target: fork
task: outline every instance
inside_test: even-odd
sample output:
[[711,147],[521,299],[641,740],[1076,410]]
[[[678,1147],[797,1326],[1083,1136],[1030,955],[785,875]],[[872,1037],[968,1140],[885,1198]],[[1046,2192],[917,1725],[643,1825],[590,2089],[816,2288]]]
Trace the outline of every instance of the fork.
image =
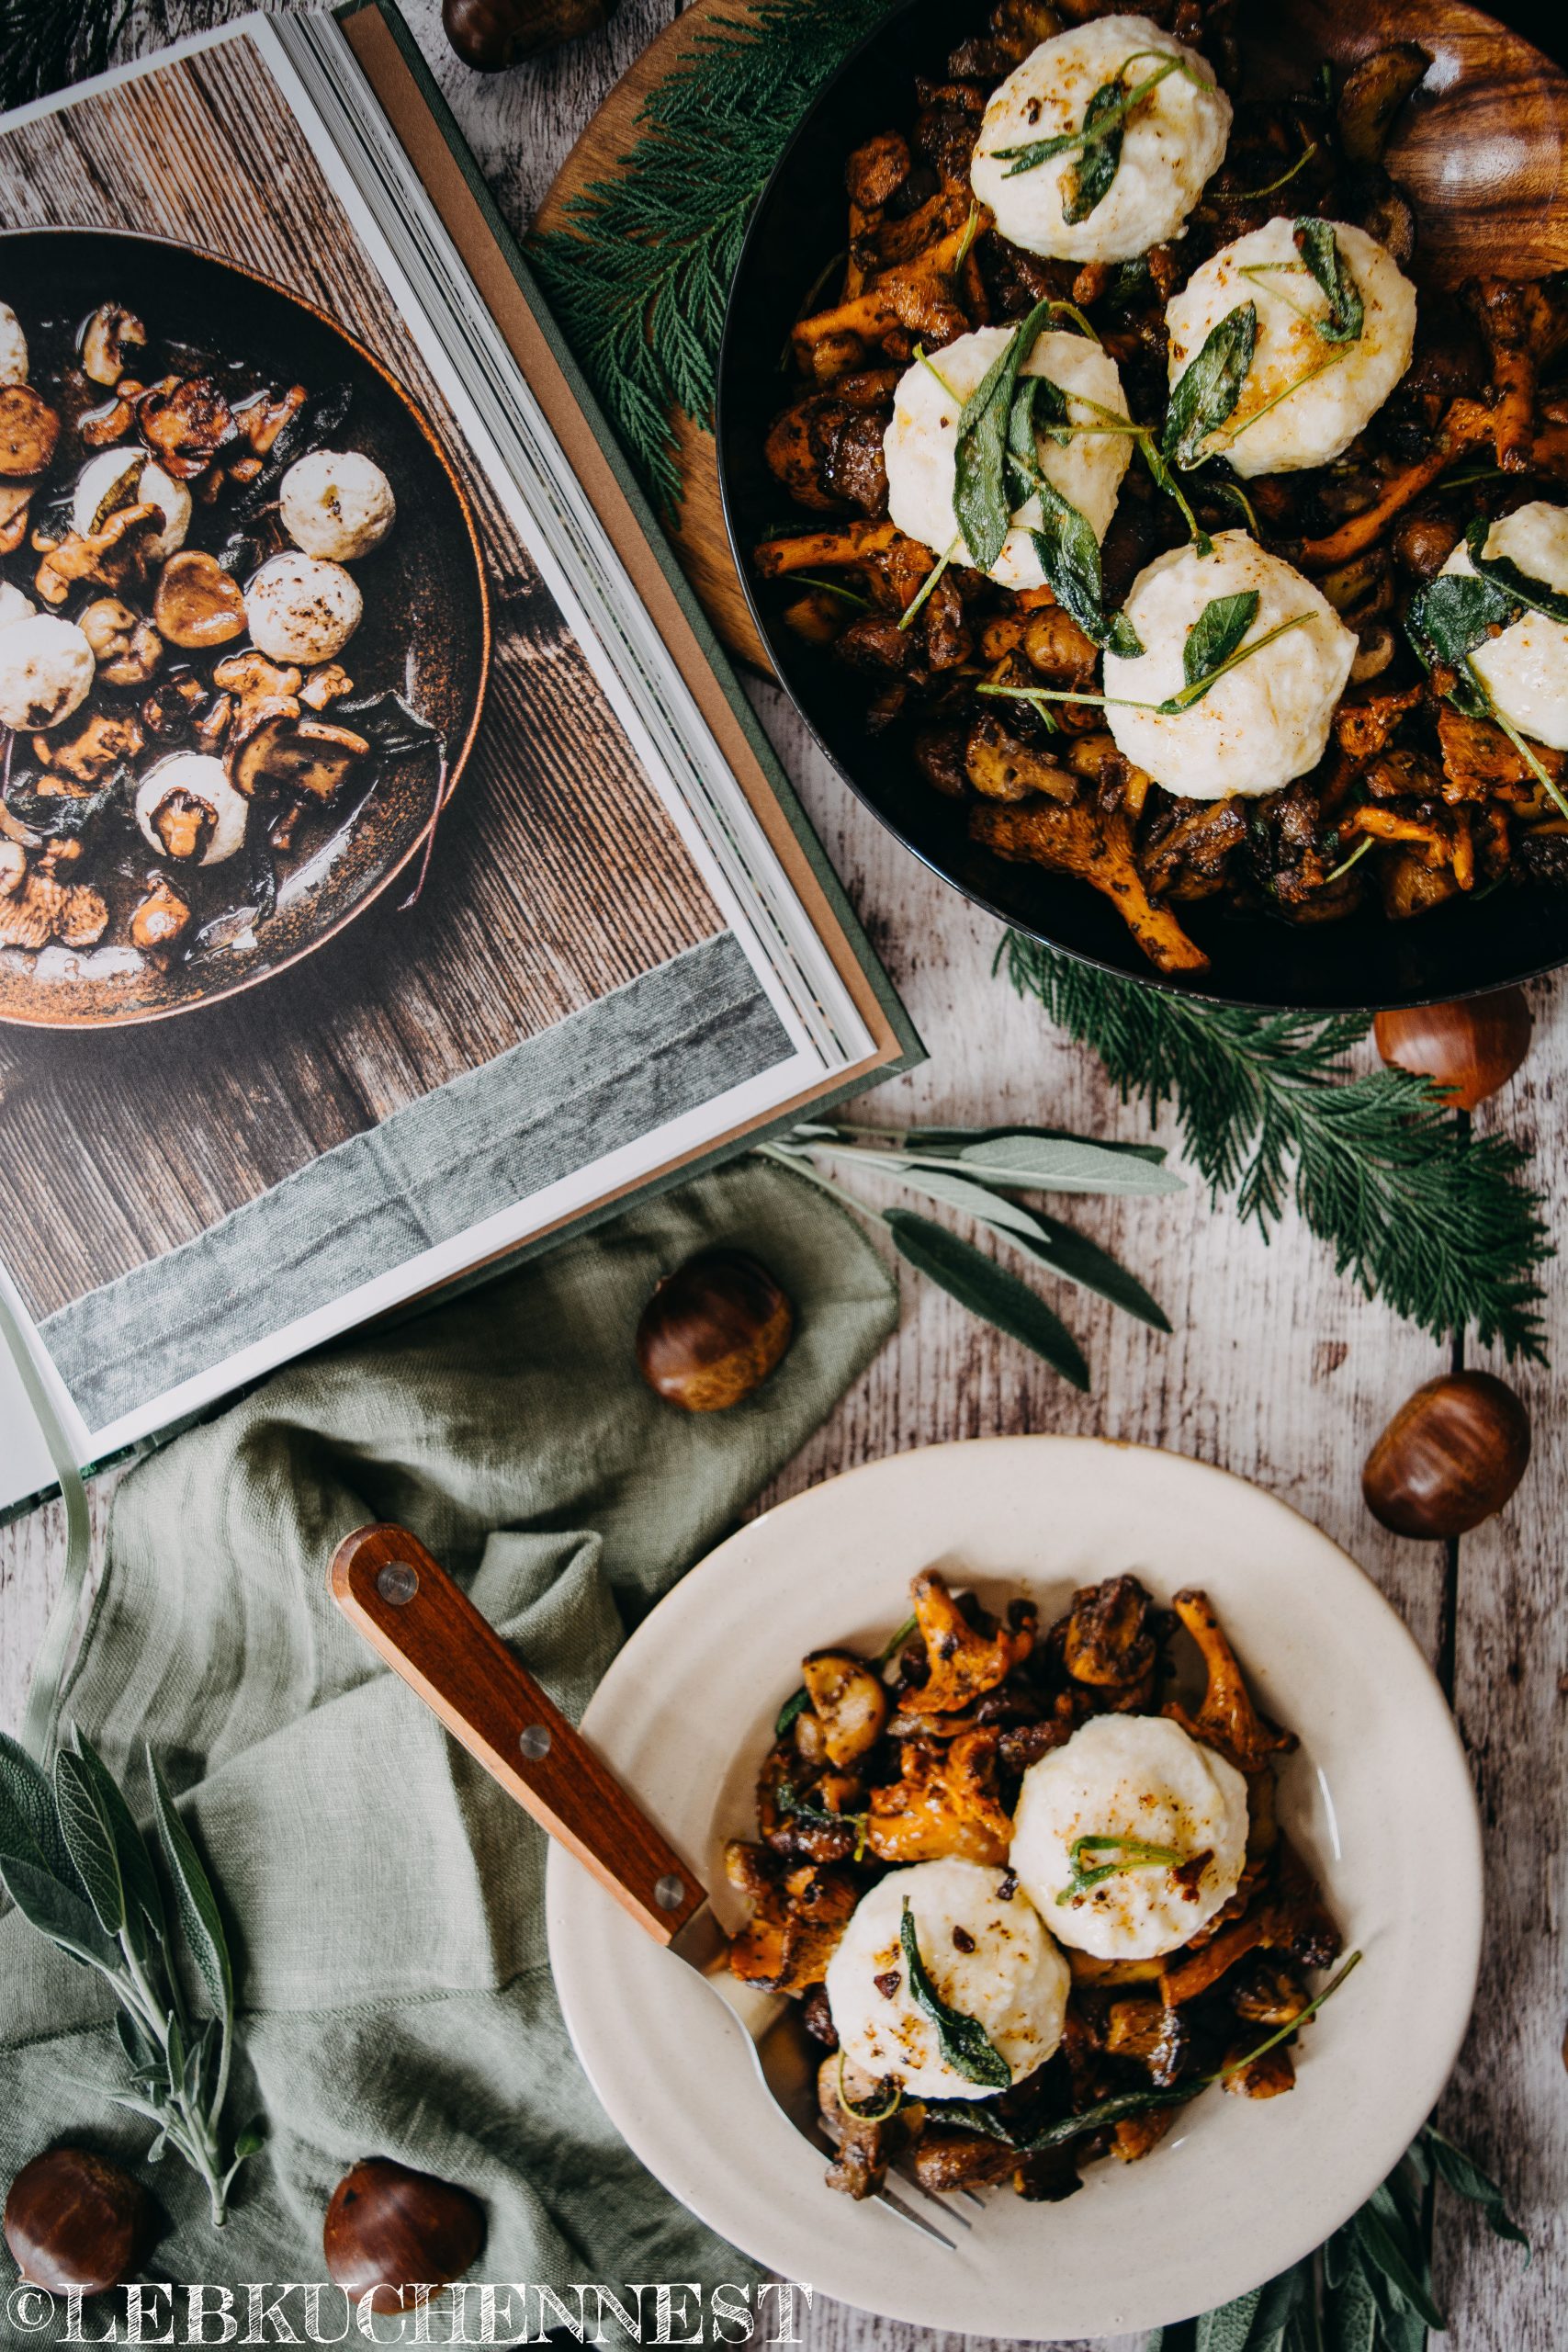
[[[726,1966],[729,1939],[696,1873],[665,1839],[595,1751],[526,1672],[463,1591],[410,1532],[393,1524],[361,1527],[338,1544],[329,1577],[335,1603],[360,1634],[430,1707],[446,1727],[537,1823],[581,1862],[655,1941],[696,1971],[748,2037],[761,2082],[795,2130],[827,2155],[835,2153],[820,2120],[816,2083],[821,2057],[800,2020],[796,2003],[735,1977]],[[928,2238],[953,2251],[957,2242],[907,2197],[884,2185],[874,2200]],[[968,2218],[942,2206],[941,2220],[968,2230]],[[925,2193],[909,2181],[910,2195],[925,2203]]]

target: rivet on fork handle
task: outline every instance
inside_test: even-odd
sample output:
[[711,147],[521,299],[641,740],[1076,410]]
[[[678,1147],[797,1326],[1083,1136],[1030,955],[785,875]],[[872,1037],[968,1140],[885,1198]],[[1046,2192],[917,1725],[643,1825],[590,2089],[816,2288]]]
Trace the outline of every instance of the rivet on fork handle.
[[707,1900],[702,1883],[441,1566],[405,1529],[379,1524],[361,1529],[340,1544],[332,1564],[332,1589],[339,1607],[366,1639],[430,1706],[446,1726],[537,1821],[590,1869],[657,1941],[667,1946]]

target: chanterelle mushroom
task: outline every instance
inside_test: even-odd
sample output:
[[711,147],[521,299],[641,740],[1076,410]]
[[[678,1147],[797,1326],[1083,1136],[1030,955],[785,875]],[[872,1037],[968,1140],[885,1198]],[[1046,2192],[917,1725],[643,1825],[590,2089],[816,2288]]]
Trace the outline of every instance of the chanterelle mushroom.
[[928,1715],[958,1712],[1003,1680],[1011,1668],[1029,1656],[1033,1645],[1033,1623],[994,1626],[988,1633],[976,1630],[962,1612],[941,1575],[931,1569],[916,1577],[912,1589],[919,1631],[926,1645],[931,1672],[923,1687],[902,1693],[901,1710]]
[[7,479],[34,478],[43,473],[52,460],[61,428],[60,417],[29,385],[14,382],[0,388],[0,475]]
[[114,769],[134,758],[143,746],[144,732],[133,713],[96,709],[89,714],[80,730],[67,741],[52,743],[48,736],[40,734],[32,737],[32,754],[40,766],[83,788],[93,786]]
[[173,947],[191,922],[191,910],[175,892],[164,876],[157,876],[145,898],[132,912],[130,926],[130,939],[134,946],[155,956]]
[[111,390],[118,384],[130,365],[129,353],[143,348],[147,342],[147,329],[133,312],[118,304],[104,303],[94,311],[84,331],[81,352],[83,369],[92,382]]
[[237,706],[236,736],[244,737],[254,733],[259,725],[275,717],[298,718],[301,696],[301,673],[298,667],[279,665],[259,651],[249,650],[226,657],[213,669],[213,686],[235,698]]
[[137,424],[141,438],[167,472],[178,481],[189,481],[205,471],[220,450],[235,436],[234,421],[224,395],[212,377],[199,376],[185,379],[169,378],[142,393],[137,404]]

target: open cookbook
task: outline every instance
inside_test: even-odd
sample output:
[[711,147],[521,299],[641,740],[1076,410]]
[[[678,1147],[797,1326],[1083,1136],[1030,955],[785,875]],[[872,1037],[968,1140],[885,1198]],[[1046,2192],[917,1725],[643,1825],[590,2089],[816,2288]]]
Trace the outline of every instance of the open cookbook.
[[[99,1462],[364,1318],[511,1255],[915,1057],[919,1048],[557,336],[395,10],[380,4],[345,13],[247,18],[0,120],[0,1295],[77,1462]],[[16,1365],[0,1351],[0,1509],[51,1485],[51,1456]]]

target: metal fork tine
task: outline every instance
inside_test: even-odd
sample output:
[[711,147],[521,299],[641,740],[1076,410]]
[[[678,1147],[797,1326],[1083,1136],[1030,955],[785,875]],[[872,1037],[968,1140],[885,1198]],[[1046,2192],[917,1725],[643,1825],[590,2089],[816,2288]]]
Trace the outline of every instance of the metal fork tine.
[[920,2199],[922,2207],[929,2205],[931,2210],[941,2212],[943,2220],[965,2231],[971,2230],[974,2225],[967,2216],[957,2211],[953,2200],[945,2197],[939,2200],[932,2193],[927,2191],[907,2172],[900,2170],[898,2178]]
[[950,2251],[956,2251],[956,2243],[926,2220],[894,2191],[886,2187],[875,2193],[875,2201],[896,2214],[909,2226]]

